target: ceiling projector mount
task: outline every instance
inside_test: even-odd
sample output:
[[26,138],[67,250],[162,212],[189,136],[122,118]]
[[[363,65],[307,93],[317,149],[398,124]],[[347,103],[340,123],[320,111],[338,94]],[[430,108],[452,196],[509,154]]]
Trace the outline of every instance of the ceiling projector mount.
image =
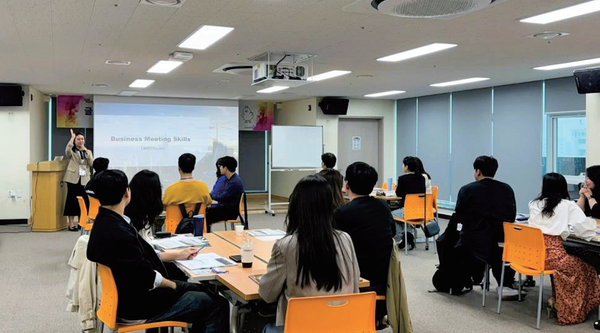
[[417,19],[421,18],[436,19],[450,19],[483,9],[491,5],[509,0],[359,0],[343,8],[344,11],[349,12],[369,14],[378,12],[384,14],[404,18],[413,18]]
[[304,85],[311,82],[307,79],[313,75],[313,59],[316,55],[308,54],[301,54],[289,52],[266,52],[247,59],[253,63],[252,70],[252,85],[269,86],[277,86],[296,87]]

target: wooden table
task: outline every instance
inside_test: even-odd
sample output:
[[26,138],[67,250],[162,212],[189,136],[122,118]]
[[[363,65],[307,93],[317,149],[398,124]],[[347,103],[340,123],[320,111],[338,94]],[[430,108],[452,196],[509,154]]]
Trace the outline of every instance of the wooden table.
[[[275,240],[264,241],[256,237],[248,236],[252,239],[254,246],[254,257],[266,264],[270,259],[273,246],[275,244]],[[241,244],[244,240],[246,236],[237,236],[235,231],[217,231],[213,233],[213,234],[228,242],[238,248],[240,248]]]
[[[266,263],[259,260],[254,260],[252,268],[243,268],[241,263],[235,266],[221,268],[229,273],[219,274],[212,273],[204,274],[200,274],[193,271],[189,270],[176,262],[176,263],[192,281],[205,281],[216,280],[221,281],[220,277],[226,275],[240,273],[248,275],[253,274],[262,274],[266,269]],[[225,258],[229,258],[230,255],[240,255],[240,249],[217,235],[210,233],[203,236],[209,241],[210,246],[206,247],[199,251],[200,254],[205,253],[215,253]]]

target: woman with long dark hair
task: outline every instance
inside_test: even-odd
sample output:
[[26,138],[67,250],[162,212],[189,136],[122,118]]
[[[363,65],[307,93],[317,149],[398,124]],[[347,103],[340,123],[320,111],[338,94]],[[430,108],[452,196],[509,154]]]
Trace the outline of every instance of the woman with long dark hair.
[[129,185],[131,192],[131,200],[125,209],[125,215],[131,219],[131,223],[142,236],[147,240],[151,234],[151,227],[154,225],[155,219],[163,210],[162,195],[162,189],[158,173],[148,170],[142,170],[135,175],[131,180]]
[[85,201],[87,207],[89,207],[89,200],[84,188],[90,179],[91,175],[91,168],[94,159],[92,152],[85,147],[85,136],[81,133],[75,133],[70,129],[71,137],[65,149],[65,156],[69,161],[63,181],[67,183],[67,195],[64,209],[63,216],[67,216],[68,222],[68,231],[77,231],[78,227],[75,221],[75,217],[79,218],[80,214],[80,208],[77,196],[81,196]]
[[278,301],[276,327],[267,326],[265,330],[282,332],[288,300],[293,297],[313,296],[331,294],[355,293],[359,291],[358,286],[360,275],[356,256],[351,238],[348,234],[333,228],[333,204],[331,187],[325,179],[317,174],[302,178],[295,187],[290,197],[290,202],[286,220],[286,236],[276,242],[272,251],[272,256],[267,267],[267,273],[260,279],[259,294],[267,302]]
[[596,219],[600,219],[600,206],[597,201],[594,194],[595,190],[595,184],[600,184],[600,165],[596,165],[587,168],[586,172],[586,176],[583,188],[579,192],[580,196],[577,202],[577,204],[584,212],[586,216],[591,216]]
[[334,210],[340,207],[346,203],[342,192],[343,184],[343,177],[340,172],[334,169],[328,168],[320,171],[318,174],[327,180],[332,189],[333,194],[333,198]]
[[563,325],[579,324],[585,320],[589,312],[600,305],[600,280],[595,269],[577,257],[567,254],[562,243],[568,236],[572,235],[589,240],[595,236],[596,224],[594,220],[587,218],[580,208],[569,197],[566,179],[558,173],[549,173],[544,176],[541,195],[529,203],[529,224],[542,230],[546,247],[546,254],[545,269],[554,270],[553,279],[553,296],[548,302],[550,307],[555,307],[558,315],[558,324]]
[[[424,193],[431,194],[431,178],[428,173],[425,172],[422,161],[418,157],[410,156],[406,156],[403,160],[403,170],[405,174],[400,176],[398,180],[397,186],[395,191],[397,196],[401,198],[399,201],[399,209],[392,211],[392,216],[399,218],[403,218],[404,214],[404,205],[406,194],[422,194]],[[396,230],[398,236],[403,232],[404,228],[403,224],[396,223]]]

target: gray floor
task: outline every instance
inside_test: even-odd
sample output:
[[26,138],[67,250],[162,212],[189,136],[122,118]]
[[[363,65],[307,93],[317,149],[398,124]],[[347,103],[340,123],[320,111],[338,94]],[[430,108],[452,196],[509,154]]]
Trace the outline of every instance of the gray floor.
[[[67,300],[65,294],[69,271],[66,262],[79,234],[65,231],[54,233],[7,233],[5,232],[26,231],[26,228],[0,226],[0,279],[2,286],[0,293],[0,333],[17,332],[80,332],[77,315],[66,311]],[[499,315],[495,314],[496,296],[489,292],[487,308],[481,307],[481,289],[477,288],[464,296],[451,296],[446,294],[432,293],[431,278],[438,260],[432,249],[424,251],[424,244],[418,244],[416,250],[410,251],[407,256],[402,255],[402,262],[409,300],[411,314],[415,331],[419,333],[465,332],[536,332],[535,325],[537,287],[530,289],[530,295],[522,302],[503,302],[503,313]],[[549,320],[544,311],[542,321],[542,331],[548,333],[591,332],[596,313],[592,313],[584,324],[567,327],[557,326],[555,318]],[[284,215],[250,215],[250,228],[283,228]],[[548,281],[544,290],[546,300],[550,292]],[[222,226],[216,226],[214,230],[222,230]],[[492,290],[496,288],[492,278]]]

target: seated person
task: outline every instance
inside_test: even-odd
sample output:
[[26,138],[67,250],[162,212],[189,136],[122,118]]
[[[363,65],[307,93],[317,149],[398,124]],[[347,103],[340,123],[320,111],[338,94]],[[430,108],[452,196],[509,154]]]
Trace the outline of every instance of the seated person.
[[98,173],[108,169],[109,163],[109,158],[99,157],[94,160],[92,167],[94,172],[92,177],[88,183],[86,184],[85,189],[86,193],[91,196],[94,197],[94,193],[90,188],[92,187],[93,181],[95,177]]
[[241,196],[244,191],[244,186],[240,177],[235,173],[237,166],[237,162],[234,157],[226,156],[221,158],[217,162],[221,175],[226,177],[221,186],[213,190],[210,194],[213,199],[218,202],[207,208],[206,214],[207,230],[209,233],[211,224],[222,221],[231,220],[235,220],[239,215],[239,205]]
[[[502,268],[502,248],[497,245],[504,242],[503,222],[515,222],[516,212],[516,203],[514,193],[511,187],[507,184],[494,179],[498,166],[498,161],[492,156],[479,156],[473,163],[475,181],[463,186],[458,193],[455,209],[455,213],[447,229],[460,229],[460,243],[476,258],[481,260],[480,264],[487,262],[491,267],[495,279],[500,285]],[[510,297],[516,296],[519,292],[513,288],[515,271],[506,266],[505,272],[503,296]],[[477,275],[477,280],[483,277],[483,269],[481,269],[481,276]],[[482,235],[481,228],[486,229],[486,234]],[[459,223],[463,227],[456,227]],[[473,281],[477,284],[481,281]]]
[[596,219],[600,219],[600,206],[597,201],[594,194],[595,188],[596,183],[600,184],[600,165],[588,167],[586,171],[586,176],[584,186],[579,192],[580,196],[577,202],[577,204],[584,212],[586,216],[590,216]]
[[172,184],[165,190],[162,202],[164,206],[185,204],[187,212],[193,211],[197,203],[200,203],[206,207],[208,207],[212,202],[207,185],[202,181],[193,179],[192,173],[195,167],[196,162],[196,158],[193,154],[185,153],[180,156],[178,162],[180,178],[180,181]]
[[134,194],[125,209],[125,215],[130,218],[132,226],[137,230],[141,237],[148,241],[152,238],[152,231],[151,229],[154,224],[156,217],[160,215],[163,210],[161,181],[158,174],[149,170],[143,170],[134,175],[129,184],[130,191]]
[[318,174],[326,179],[332,188],[333,193],[334,209],[336,209],[340,207],[346,203],[343,194],[342,190],[343,186],[343,177],[338,170],[328,168],[321,170]]
[[317,174],[302,178],[295,187],[291,195],[286,221],[287,227],[286,236],[276,242],[272,250],[272,255],[267,266],[267,273],[260,278],[259,293],[262,299],[269,303],[278,301],[277,307],[276,326],[268,325],[263,332],[283,332],[288,300],[293,297],[316,296],[321,295],[357,293],[360,276],[352,240],[348,234],[333,228],[333,210],[332,191],[326,180]]
[[[403,218],[404,214],[404,208],[405,198],[407,194],[416,194],[431,193],[431,178],[425,171],[423,168],[423,164],[419,158],[411,156],[408,156],[403,159],[403,170],[405,174],[399,177],[396,189],[396,196],[400,197],[399,204],[400,208],[392,212],[393,216],[399,218]],[[404,229],[404,224],[397,223],[396,230],[399,235]]]
[[117,311],[118,321],[124,323],[147,323],[170,320],[187,322],[194,324],[189,332],[212,332],[229,333],[229,304],[224,298],[204,291],[202,285],[170,280],[162,263],[182,259],[191,259],[196,256],[197,250],[193,248],[168,251],[157,254],[151,246],[139,236],[129,220],[124,214],[124,210],[131,198],[131,193],[128,187],[126,174],[119,170],[106,170],[98,175],[93,189],[102,206],[95,221],[93,231],[90,235],[87,253],[88,260],[105,265],[112,270],[118,292],[119,304]]
[[323,153],[321,157],[322,161],[322,168],[323,170],[328,169],[332,169],[335,167],[337,160],[336,156],[332,153],[325,153],[324,155]]
[[211,193],[218,191],[221,191],[221,187],[225,184],[225,180],[228,178],[226,176],[221,174],[219,164],[219,159],[216,163],[216,174],[217,180],[213,186]]
[[[349,234],[353,242],[362,277],[370,281],[370,286],[364,290],[375,291],[379,295],[385,295],[388,281],[388,271],[393,243],[392,237],[395,233],[395,225],[390,210],[385,202],[369,196],[378,180],[377,170],[363,162],[355,162],[346,168],[345,183],[345,190],[350,200],[349,203],[337,209],[334,214],[336,228]],[[385,304],[377,304],[377,320],[386,314]]]
[[548,300],[550,306],[554,303],[560,325],[571,325],[583,322],[591,310],[596,309],[600,304],[600,280],[594,267],[584,262],[580,258],[567,254],[562,242],[571,234],[589,241],[596,235],[596,222],[586,216],[569,197],[566,179],[558,173],[549,173],[544,176],[543,181],[541,195],[529,203],[529,225],[542,229],[546,249],[545,270],[554,270],[552,277],[553,293],[555,300]]

